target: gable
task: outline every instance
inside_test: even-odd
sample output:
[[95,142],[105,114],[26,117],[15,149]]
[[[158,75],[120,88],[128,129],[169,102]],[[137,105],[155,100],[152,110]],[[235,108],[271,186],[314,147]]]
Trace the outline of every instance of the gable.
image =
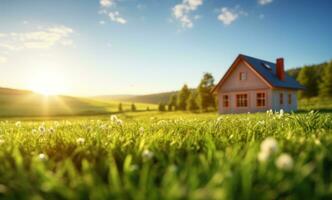
[[[256,72],[252,69],[248,63],[241,59],[237,59],[226,73],[222,80],[220,82],[218,89],[219,92],[240,91],[246,90],[265,89],[271,88],[271,86]],[[240,73],[246,73],[246,80],[240,80]]]

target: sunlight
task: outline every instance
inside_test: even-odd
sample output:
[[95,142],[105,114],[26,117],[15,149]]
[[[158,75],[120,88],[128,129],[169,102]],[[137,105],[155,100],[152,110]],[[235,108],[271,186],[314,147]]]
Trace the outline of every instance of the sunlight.
[[66,88],[64,82],[63,76],[57,71],[50,69],[44,69],[46,70],[41,70],[31,75],[31,79],[29,82],[29,86],[27,87],[31,90],[35,92],[46,96],[63,94],[65,92]]

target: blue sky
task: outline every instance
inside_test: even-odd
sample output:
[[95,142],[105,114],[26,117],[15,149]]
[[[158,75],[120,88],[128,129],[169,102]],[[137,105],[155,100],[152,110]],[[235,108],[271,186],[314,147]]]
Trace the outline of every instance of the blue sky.
[[59,93],[78,95],[123,94],[142,94],[176,90],[186,83],[191,87],[196,87],[204,72],[212,72],[217,82],[238,54],[240,53],[272,61],[279,57],[285,57],[286,69],[308,64],[323,62],[332,59],[332,38],[331,14],[332,2],[327,0],[164,0],[26,0],[0,0],[0,86],[41,90],[45,87],[52,88]]

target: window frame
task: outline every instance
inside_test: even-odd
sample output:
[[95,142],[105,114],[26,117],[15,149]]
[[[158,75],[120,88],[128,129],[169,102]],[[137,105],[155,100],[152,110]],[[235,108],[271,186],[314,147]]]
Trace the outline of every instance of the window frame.
[[[256,107],[261,108],[266,107],[267,103],[267,96],[266,92],[258,91],[260,92],[256,92]],[[259,99],[262,103],[263,101],[263,104],[261,105],[258,104]],[[263,95],[263,97],[258,97],[259,94]]]
[[225,108],[229,108],[230,104],[230,100],[229,102],[230,98],[228,94],[224,95],[222,97],[222,107]]
[[[246,93],[239,93],[235,95],[236,99],[236,107],[239,108],[248,108],[249,102],[249,97],[247,96],[250,96]],[[240,97],[243,97],[241,98],[245,97],[244,100],[239,100]]]
[[289,93],[288,96],[288,105],[291,105],[292,103],[292,94]]
[[281,91],[281,93],[279,93],[279,105],[284,105],[284,95]]
[[[240,72],[239,75],[239,79],[240,81],[244,81],[248,79],[247,72]],[[244,79],[241,78],[243,78],[242,74],[243,76],[244,74]]]

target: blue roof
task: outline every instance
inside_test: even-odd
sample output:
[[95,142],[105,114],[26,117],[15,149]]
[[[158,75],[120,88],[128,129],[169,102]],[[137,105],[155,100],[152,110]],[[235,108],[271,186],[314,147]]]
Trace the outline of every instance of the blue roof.
[[276,72],[276,64],[268,61],[263,60],[248,56],[240,54],[245,60],[246,61],[265,79],[274,87],[288,88],[293,89],[304,89],[306,88],[299,83],[293,78],[286,74],[285,75],[285,79],[281,80],[277,77]]

